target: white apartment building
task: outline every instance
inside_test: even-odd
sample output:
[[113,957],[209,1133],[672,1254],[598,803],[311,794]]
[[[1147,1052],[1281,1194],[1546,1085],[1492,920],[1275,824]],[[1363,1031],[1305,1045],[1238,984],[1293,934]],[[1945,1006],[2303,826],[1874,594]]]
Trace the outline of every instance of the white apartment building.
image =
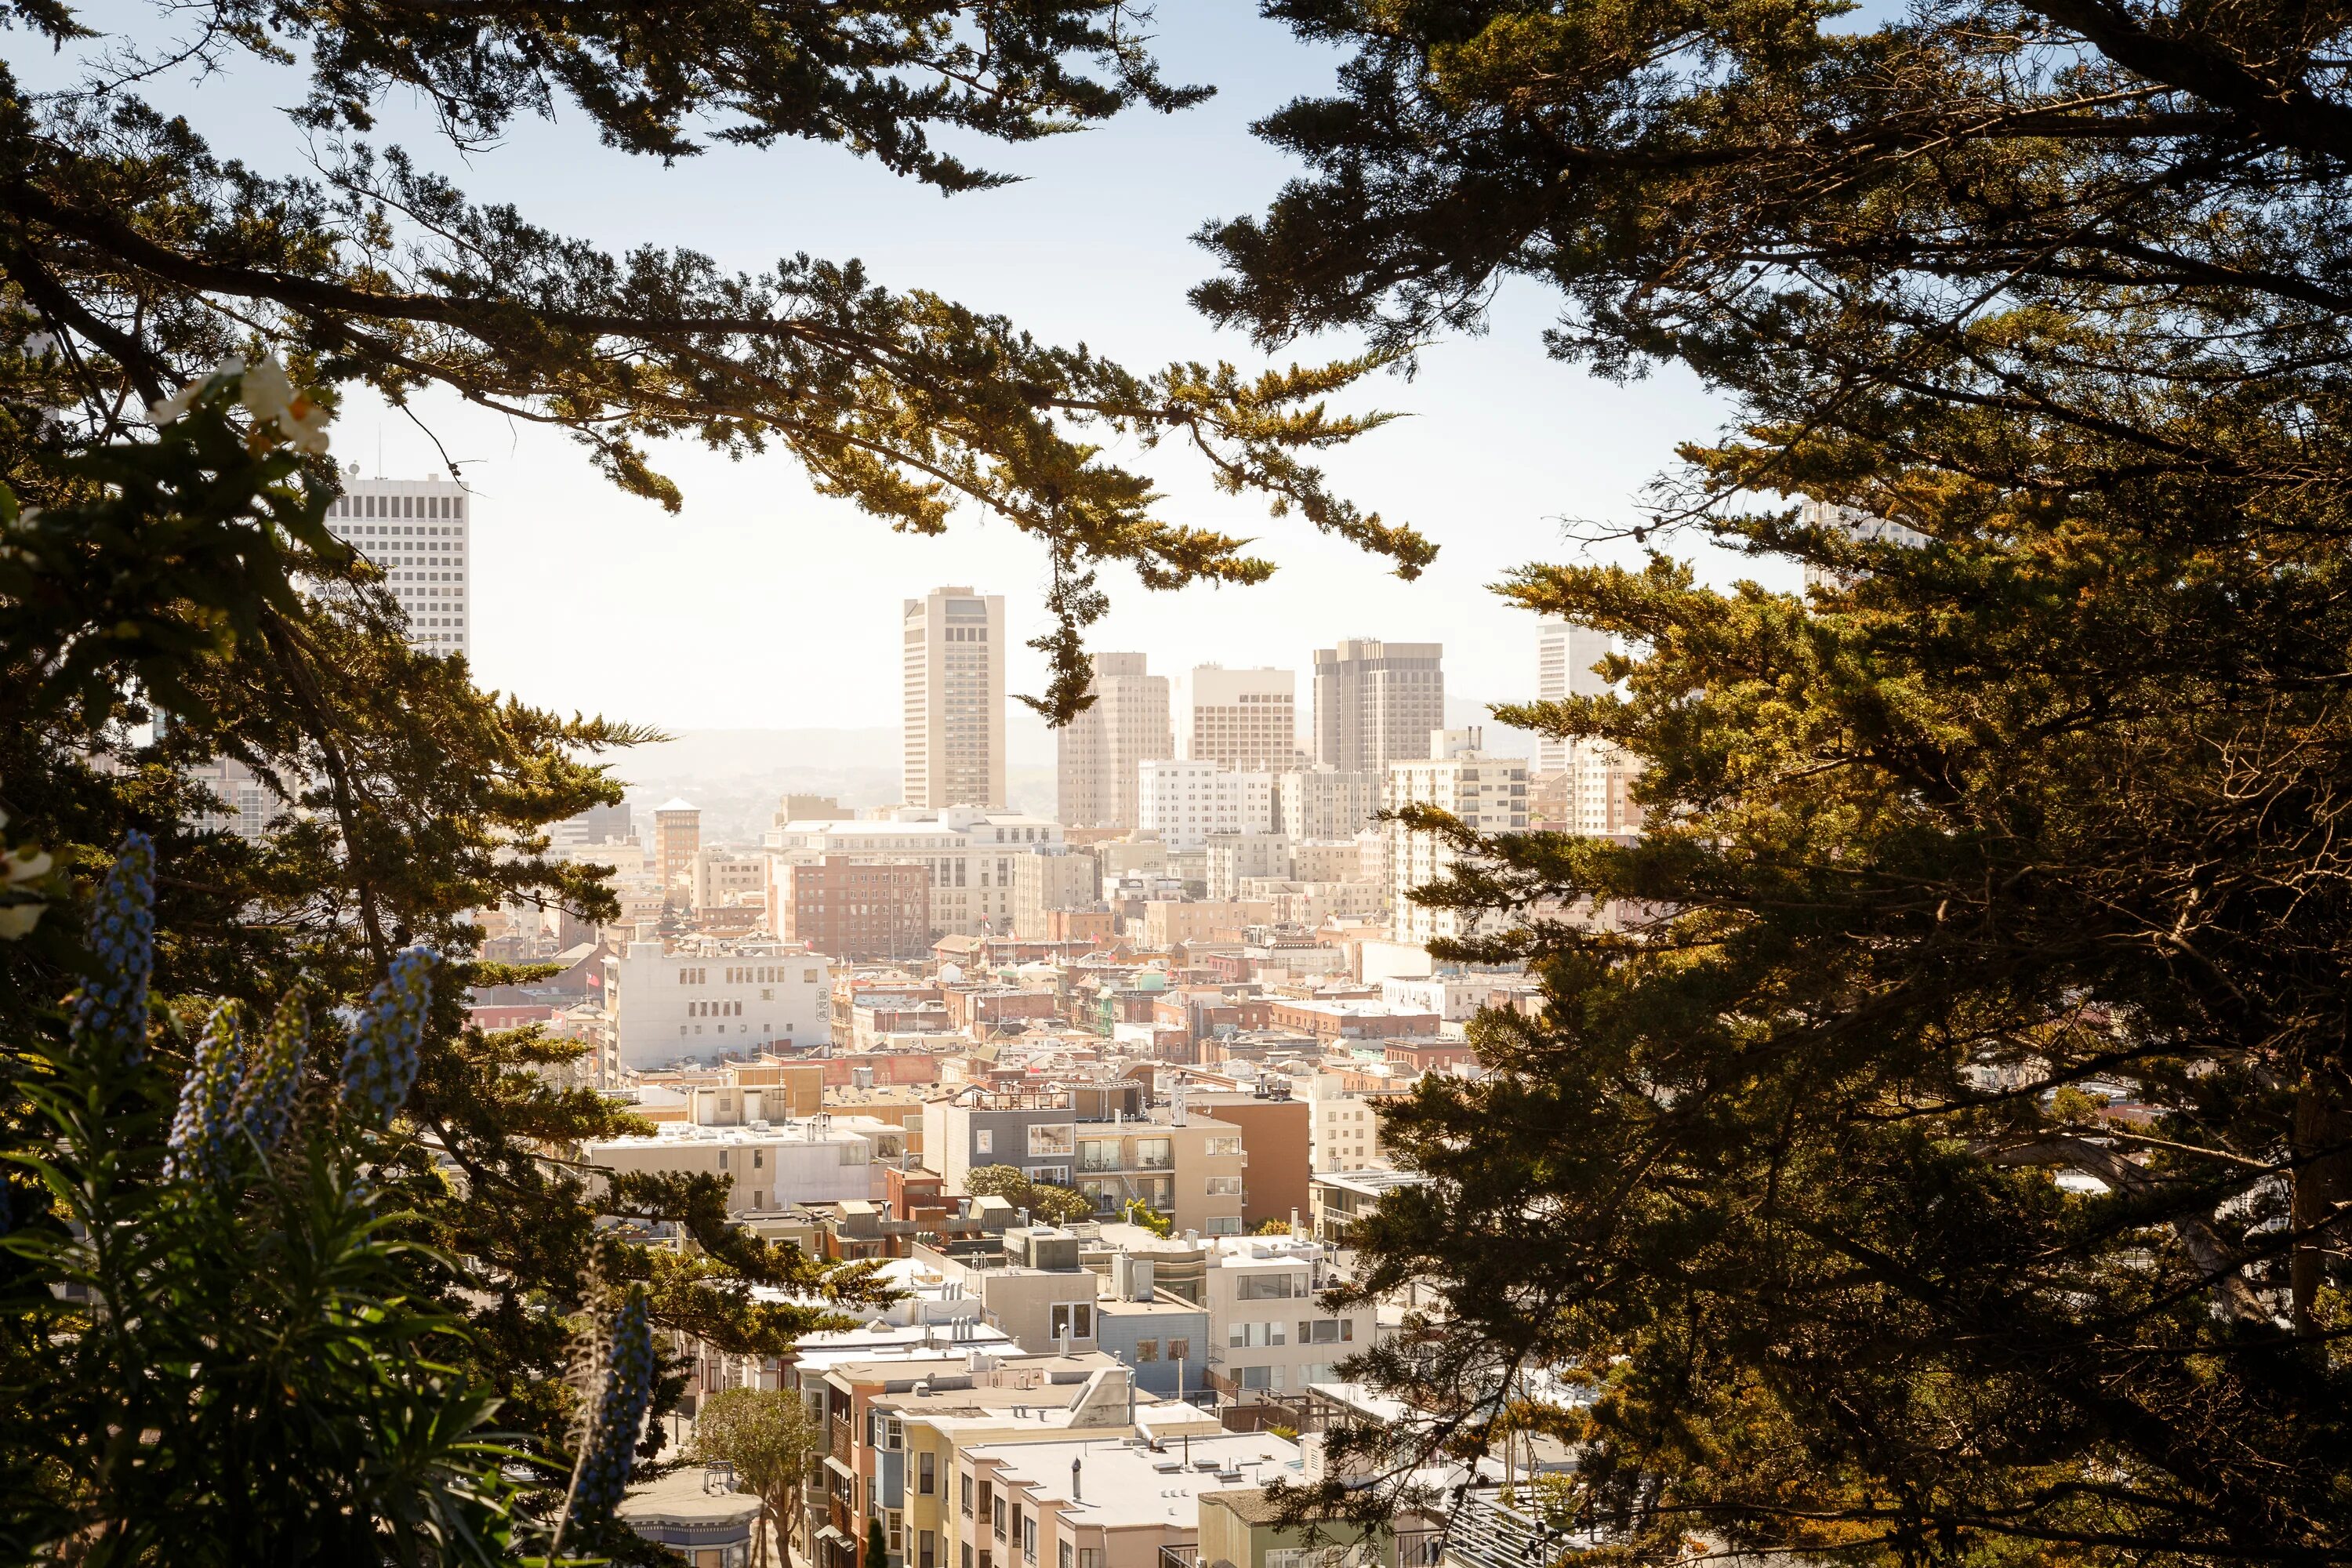
[[1139,771],[1139,829],[1156,833],[1160,842],[1172,851],[1202,850],[1211,834],[1272,832],[1274,824],[1274,774],[1265,772],[1242,773],[1227,770],[1212,762],[1168,759],[1143,762]]
[[[1427,757],[1388,766],[1385,805],[1391,809],[1424,805],[1448,812],[1472,829],[1485,833],[1525,831],[1528,826],[1528,768],[1525,761],[1485,755],[1480,727],[1431,732]],[[1392,822],[1387,824],[1387,880],[1390,886],[1391,938],[1412,944],[1475,934],[1485,917],[1466,917],[1456,910],[1426,909],[1412,901],[1412,890],[1444,878],[1456,859],[1456,852],[1437,835]]]
[[1328,1284],[1328,1252],[1320,1244],[1281,1237],[1214,1238],[1204,1272],[1202,1294],[1211,1326],[1210,1372],[1218,1389],[1244,1401],[1297,1394],[1311,1383],[1333,1381],[1335,1364],[1370,1345],[1375,1321],[1374,1309],[1360,1305],[1334,1315],[1318,1298]]
[[659,942],[633,941],[619,956],[605,959],[604,981],[604,1005],[612,1017],[618,1066],[637,1068],[666,1067],[690,1057],[710,1062],[730,1053],[746,1057],[771,1046],[824,1043],[830,1039],[830,961],[823,955],[775,942],[751,942],[667,952]]
[[[1544,702],[1559,701],[1570,697],[1604,696],[1609,689],[1607,681],[1591,668],[1614,649],[1613,639],[1605,631],[1548,617],[1538,625],[1537,695]],[[1568,772],[1578,742],[1548,735],[1538,738],[1535,765],[1544,773]]]
[[1315,652],[1315,762],[1342,772],[1381,773],[1391,762],[1415,760],[1424,754],[1426,736],[1445,725],[1442,646],[1434,643],[1394,643],[1370,638],[1352,638]]
[[772,912],[783,910],[783,883],[791,865],[821,863],[827,855],[844,856],[853,862],[923,865],[930,870],[931,926],[939,934],[976,935],[1009,933],[1013,912],[1014,861],[1019,856],[1064,845],[1064,827],[1051,819],[1019,813],[958,806],[938,811],[901,808],[884,819],[792,822],[768,831],[764,843],[770,853],[768,907]]
[[[1906,526],[1856,509],[1807,499],[1800,508],[1800,521],[1808,526],[1836,529],[1864,542],[1886,542],[1915,548],[1927,543],[1928,537]],[[1836,575],[1809,563],[1802,571],[1806,589],[1840,585]]]
[[939,811],[956,806],[1001,807],[1006,799],[1005,726],[1006,657],[1003,597],[978,595],[968,586],[947,586],[903,604],[903,788],[906,805]]
[[1632,789],[1643,773],[1643,762],[1610,742],[1585,741],[1578,742],[1571,756],[1568,784],[1569,831],[1589,837],[1624,837],[1639,833],[1644,810],[1633,797]]
[[326,521],[330,531],[352,545],[384,572],[387,588],[407,616],[411,641],[427,652],[461,655],[470,652],[470,495],[462,485],[444,478],[412,480],[360,478],[354,463],[345,469],[344,493],[331,502]]
[[1137,771],[1141,762],[1175,756],[1168,678],[1149,675],[1144,654],[1108,652],[1092,655],[1094,702],[1057,733],[1057,816],[1066,826],[1134,828],[1138,821]]
[[723,1126],[666,1123],[655,1136],[626,1136],[590,1141],[583,1145],[583,1163],[604,1172],[716,1176],[727,1185],[730,1215],[751,1215],[809,1205],[866,1200],[882,1195],[880,1168],[874,1162],[871,1138],[820,1119],[795,1122]]
[[1232,669],[1208,664],[1192,669],[1186,684],[1186,758],[1240,773],[1276,773],[1297,767],[1296,672],[1267,668]]
[[1376,772],[1342,771],[1318,764],[1315,768],[1286,772],[1277,778],[1277,830],[1300,842],[1329,842],[1350,839],[1373,824],[1381,805],[1382,777]]

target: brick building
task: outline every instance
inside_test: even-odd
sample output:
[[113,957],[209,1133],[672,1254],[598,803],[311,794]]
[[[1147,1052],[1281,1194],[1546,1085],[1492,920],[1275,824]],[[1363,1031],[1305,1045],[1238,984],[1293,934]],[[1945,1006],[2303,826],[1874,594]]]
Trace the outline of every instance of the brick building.
[[782,907],[777,913],[784,941],[803,943],[826,955],[852,959],[919,958],[929,947],[929,871],[920,865],[855,863],[845,856],[827,855],[818,863],[787,867]]

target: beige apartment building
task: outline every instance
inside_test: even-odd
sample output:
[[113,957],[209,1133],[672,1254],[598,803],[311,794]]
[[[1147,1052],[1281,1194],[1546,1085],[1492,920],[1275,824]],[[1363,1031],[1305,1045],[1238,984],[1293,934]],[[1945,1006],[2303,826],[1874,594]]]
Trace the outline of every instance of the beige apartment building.
[[1269,923],[1273,917],[1272,904],[1262,901],[1185,902],[1156,900],[1144,904],[1141,940],[1146,947],[1163,948],[1181,942],[1209,940],[1220,932],[1237,932],[1250,925]]
[[[1389,764],[1386,803],[1391,809],[1417,805],[1438,807],[1481,833],[1525,832],[1528,825],[1528,767],[1524,759],[1495,757],[1484,753],[1480,727],[1432,731],[1426,757]],[[1424,944],[1433,939],[1474,935],[1492,916],[1466,916],[1457,910],[1427,909],[1412,901],[1413,889],[1443,879],[1454,864],[1457,851],[1437,835],[1392,821],[1386,825],[1391,937],[1400,942]]]
[[1138,825],[1137,778],[1141,762],[1175,756],[1168,678],[1149,675],[1144,654],[1110,652],[1093,654],[1092,703],[1059,731],[1057,742],[1057,816],[1066,826],[1133,828]]
[[1338,771],[1379,773],[1392,763],[1422,756],[1429,731],[1445,727],[1442,645],[1352,638],[1315,653],[1316,763]]
[[1275,773],[1297,766],[1296,672],[1267,668],[1232,669],[1207,664],[1190,672],[1187,693],[1187,760],[1213,763],[1229,772]]

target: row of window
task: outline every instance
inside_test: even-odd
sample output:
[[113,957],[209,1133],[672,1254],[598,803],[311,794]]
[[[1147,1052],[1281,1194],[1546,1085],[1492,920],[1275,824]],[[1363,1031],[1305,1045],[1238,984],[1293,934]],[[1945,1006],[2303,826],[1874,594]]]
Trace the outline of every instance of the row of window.
[[[1255,1348],[1280,1347],[1291,1342],[1287,1336],[1292,1325],[1285,1320],[1259,1321],[1235,1321],[1229,1324],[1227,1348]],[[1354,1324],[1351,1319],[1333,1318],[1296,1321],[1297,1344],[1327,1344],[1352,1342]]]
[[330,515],[342,517],[419,519],[423,518],[449,519],[463,517],[459,497],[448,495],[430,496],[362,494],[340,496],[331,505]]
[[[790,971],[785,965],[730,967],[722,969],[722,984],[734,984],[788,983]],[[677,972],[678,984],[684,986],[700,986],[709,984],[707,967],[686,967]],[[822,970],[803,967],[800,972],[800,984],[813,985],[820,983]]]

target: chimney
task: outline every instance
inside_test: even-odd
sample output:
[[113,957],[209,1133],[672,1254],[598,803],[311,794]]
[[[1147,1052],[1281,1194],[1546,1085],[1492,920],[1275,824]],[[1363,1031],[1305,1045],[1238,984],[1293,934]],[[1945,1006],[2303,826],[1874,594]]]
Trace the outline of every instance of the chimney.
[[1076,1503],[1083,1501],[1081,1494],[1081,1482],[1082,1460],[1074,1457],[1071,1467],[1072,1490],[1072,1502]]

